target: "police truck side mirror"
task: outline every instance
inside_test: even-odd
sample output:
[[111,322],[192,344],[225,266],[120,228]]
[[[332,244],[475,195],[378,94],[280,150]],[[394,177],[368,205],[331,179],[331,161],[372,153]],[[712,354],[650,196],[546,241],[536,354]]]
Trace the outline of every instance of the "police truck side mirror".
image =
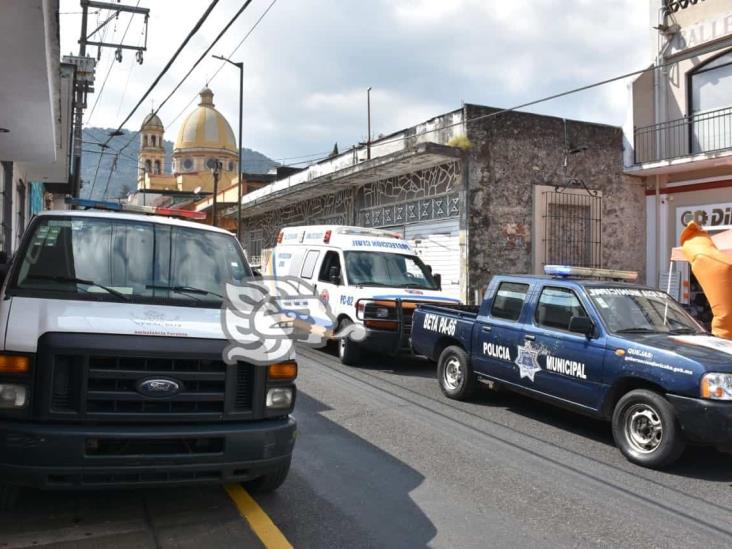
[[441,274],[433,274],[432,276],[437,286],[438,291],[439,290],[442,290],[442,281]]
[[339,285],[341,281],[340,270],[340,266],[334,265],[329,268],[328,274],[328,278],[330,282],[334,284]]
[[595,330],[595,326],[593,322],[589,317],[579,316],[572,316],[570,320],[569,327],[570,332],[582,334],[589,338],[593,336]]

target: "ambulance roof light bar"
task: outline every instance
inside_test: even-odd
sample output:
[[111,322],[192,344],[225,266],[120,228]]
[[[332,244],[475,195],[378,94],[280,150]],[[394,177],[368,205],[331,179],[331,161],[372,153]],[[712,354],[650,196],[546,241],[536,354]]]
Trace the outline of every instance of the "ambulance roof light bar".
[[586,267],[578,267],[562,265],[545,265],[544,270],[546,275],[558,277],[603,278],[609,279],[622,280],[632,282],[638,280],[638,272]]
[[126,204],[110,201],[104,201],[89,199],[74,198],[67,195],[64,203],[81,208],[104,210],[120,212],[135,213],[183,218],[183,219],[204,220],[206,216],[205,212],[200,212],[164,207],[146,206]]

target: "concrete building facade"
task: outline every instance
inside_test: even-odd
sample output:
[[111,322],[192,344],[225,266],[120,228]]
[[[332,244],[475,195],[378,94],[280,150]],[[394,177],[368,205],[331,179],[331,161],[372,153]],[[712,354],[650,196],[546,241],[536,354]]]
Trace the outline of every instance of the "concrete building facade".
[[70,164],[73,85],[76,74],[73,64],[60,63],[58,15],[58,0],[9,0],[3,4],[3,15],[0,19],[0,51],[5,52],[0,58],[0,72],[3,76],[3,83],[0,89],[0,103],[2,107],[2,118],[0,122],[0,252],[7,256],[13,254],[32,215],[44,207],[44,203],[54,192],[58,195],[70,192]]
[[484,287],[493,273],[542,272],[545,264],[557,263],[643,270],[645,242],[644,188],[640,181],[623,175],[623,138],[622,129],[520,112],[503,112],[477,105],[466,106],[328,159],[243,197],[243,244],[254,262],[267,255],[281,227],[305,224],[333,223],[385,228],[403,234],[433,271],[442,275],[444,290],[468,302],[480,299]]
[[694,305],[701,292],[686,264],[678,264],[669,278],[671,248],[676,247],[683,226],[693,218],[713,232],[732,227],[730,216],[732,209],[732,0],[705,0],[687,1],[649,0],[650,35],[649,57],[655,64],[632,83],[629,123],[625,129],[628,145],[625,157],[626,173],[639,178],[645,186],[647,218],[647,283],[670,291],[685,304]]

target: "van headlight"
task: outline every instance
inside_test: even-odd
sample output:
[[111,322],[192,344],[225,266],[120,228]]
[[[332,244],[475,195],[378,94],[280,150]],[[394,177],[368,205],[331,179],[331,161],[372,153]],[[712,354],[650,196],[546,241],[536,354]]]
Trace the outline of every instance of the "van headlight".
[[0,386],[0,409],[15,409],[24,407],[26,405],[28,392],[26,385],[14,384],[6,384],[2,383]]
[[266,397],[266,407],[272,409],[286,409],[291,407],[293,399],[293,391],[291,387],[276,387],[268,390]]
[[707,373],[702,377],[701,386],[701,395],[703,398],[717,400],[732,400],[732,374],[722,373]]

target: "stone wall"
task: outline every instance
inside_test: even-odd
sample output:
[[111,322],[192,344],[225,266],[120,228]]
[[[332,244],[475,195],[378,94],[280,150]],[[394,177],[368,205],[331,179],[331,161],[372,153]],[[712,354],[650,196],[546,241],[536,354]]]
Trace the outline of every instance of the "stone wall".
[[458,215],[460,211],[460,200],[459,191],[462,180],[461,162],[455,161],[376,182],[311,199],[299,201],[293,196],[292,205],[255,216],[245,216],[242,222],[242,238],[244,247],[249,251],[273,247],[280,228],[289,226],[322,224],[351,225],[374,227],[397,225],[419,221],[440,219]]
[[[534,255],[543,252],[544,243],[535,241],[538,230],[535,221],[535,187],[563,185],[570,179],[582,180],[588,188],[602,192],[601,251],[600,261],[603,267],[644,271],[645,257],[645,199],[643,186],[635,179],[622,175],[622,130],[615,127],[571,121],[526,113],[510,112],[468,123],[467,134],[472,146],[469,151],[467,164],[469,187],[467,202],[469,235],[469,297],[478,289],[482,289],[494,273],[530,273],[534,271]],[[466,105],[466,119],[497,112],[495,108]],[[583,151],[568,155],[566,171],[564,167],[565,151],[585,147]]]

